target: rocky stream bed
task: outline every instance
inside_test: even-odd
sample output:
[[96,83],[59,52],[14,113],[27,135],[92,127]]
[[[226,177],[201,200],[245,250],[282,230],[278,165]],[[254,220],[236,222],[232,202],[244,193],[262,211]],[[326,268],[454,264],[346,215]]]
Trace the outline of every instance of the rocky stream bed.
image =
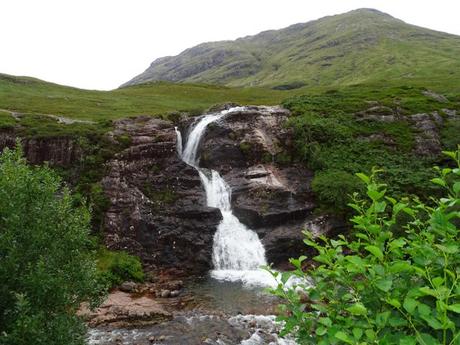
[[[204,344],[229,345],[234,344],[255,345],[264,344],[295,345],[292,339],[278,337],[281,325],[275,321],[278,300],[266,292],[263,288],[251,287],[242,287],[241,283],[219,281],[208,276],[200,279],[190,279],[186,281],[172,281],[161,284],[125,284],[121,287],[124,291],[117,289],[111,292],[106,301],[98,309],[91,311],[85,308],[80,311],[89,324],[88,343],[92,345],[140,345],[162,344],[166,345],[187,344],[193,345]],[[172,294],[171,291],[178,291],[179,295]],[[168,287],[179,290],[167,290]]]

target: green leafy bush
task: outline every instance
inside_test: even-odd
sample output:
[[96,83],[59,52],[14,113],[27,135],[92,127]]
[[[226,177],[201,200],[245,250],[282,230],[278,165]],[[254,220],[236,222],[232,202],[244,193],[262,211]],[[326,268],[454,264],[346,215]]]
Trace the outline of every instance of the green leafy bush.
[[451,119],[448,121],[448,125],[447,125],[442,129],[441,133],[441,137],[443,148],[444,146],[446,150],[454,150],[456,146],[457,146],[459,142],[460,124],[460,120],[457,116],[457,118]]
[[[305,273],[302,264],[306,257],[290,260],[297,270],[287,273],[271,272],[277,277],[281,274],[281,283],[271,292],[285,300],[283,316],[278,318],[285,322],[284,333],[294,333],[300,344],[386,344],[415,345],[460,344],[460,244],[459,240],[460,206],[460,147],[457,152],[446,153],[457,162],[455,168],[437,169],[438,176],[431,181],[444,189],[444,195],[440,198],[433,198],[431,206],[425,204],[417,198],[404,198],[397,200],[386,195],[386,185],[376,182],[376,171],[370,176],[358,174],[367,186],[366,199],[355,194],[351,206],[357,213],[351,220],[355,227],[350,239],[342,235],[335,239],[320,238],[315,240],[307,231],[305,243],[317,251],[312,269]],[[290,288],[286,283],[291,275],[313,282],[309,287],[304,282]],[[395,227],[404,229],[403,235],[393,231]]]
[[342,171],[327,170],[316,174],[312,182],[312,188],[323,205],[324,204],[330,206],[337,210],[344,212],[348,209],[347,204],[352,193],[361,188],[360,180],[355,176],[346,172]]
[[76,313],[82,302],[89,301],[94,305],[98,302],[102,288],[97,278],[95,258],[91,249],[90,232],[90,214],[86,206],[75,207],[76,202],[67,188],[63,188],[59,177],[48,167],[32,167],[27,165],[19,146],[14,150],[5,149],[0,157],[0,345],[28,345],[32,343],[39,345],[83,345],[85,341],[85,326]]
[[104,280],[111,286],[118,285],[125,281],[131,281],[142,282],[144,279],[144,274],[141,263],[138,257],[133,256],[121,251],[118,252],[114,251],[110,251],[104,248],[100,248],[98,252],[98,262],[97,266],[99,271],[100,277]]

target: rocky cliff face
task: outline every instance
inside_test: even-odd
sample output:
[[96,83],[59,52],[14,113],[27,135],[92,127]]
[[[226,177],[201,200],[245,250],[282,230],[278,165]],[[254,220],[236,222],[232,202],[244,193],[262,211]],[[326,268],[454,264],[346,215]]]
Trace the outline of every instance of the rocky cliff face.
[[[176,137],[173,124],[162,120],[141,117],[134,119],[122,120],[115,123],[114,137],[130,135],[132,144],[108,163],[108,174],[103,180],[103,187],[111,203],[105,217],[105,244],[112,249],[123,249],[139,255],[154,270],[174,269],[192,273],[204,273],[212,267],[211,255],[214,234],[221,218],[220,212],[216,209],[206,207],[205,196],[198,174],[194,169],[182,162],[177,153]],[[313,174],[302,166],[290,163],[291,132],[283,127],[289,113],[280,107],[250,107],[243,111],[230,114],[208,128],[200,146],[201,166],[218,170],[232,188],[232,204],[235,214],[245,224],[256,231],[262,239],[266,249],[268,261],[278,265],[286,262],[289,257],[299,255],[305,248],[302,243],[302,232],[307,224],[330,224],[327,219],[316,220],[311,215],[314,205],[310,184]],[[196,119],[188,118],[179,123],[184,138]],[[321,227],[329,231],[337,230],[336,224]]]
[[[69,167],[82,158],[83,152],[76,140],[64,137],[58,137],[54,138],[25,138],[21,139],[25,156],[30,164],[41,164],[47,161],[51,166],[60,167]],[[16,144],[16,140],[19,138],[13,133],[0,133],[0,152],[6,147],[13,148]]]
[[[108,133],[106,139],[116,144],[116,138],[129,138],[128,143],[106,163],[105,174],[101,183],[109,204],[103,216],[104,242],[109,249],[124,250],[141,257],[147,269],[172,273],[202,274],[212,268],[212,253],[213,237],[221,218],[220,210],[206,207],[205,193],[196,170],[183,162],[178,155],[175,130],[172,122],[146,117],[138,117],[116,121],[112,132]],[[286,263],[288,258],[300,255],[305,249],[302,231],[308,228],[320,233],[331,233],[342,230],[343,224],[325,217],[313,218],[312,212],[316,207],[310,185],[314,173],[291,160],[292,133],[283,125],[290,113],[281,107],[248,107],[242,111],[232,113],[209,126],[200,146],[201,166],[218,170],[231,187],[234,214],[246,225],[257,232],[265,247],[268,261],[278,266]],[[31,163],[38,164],[48,161],[53,166],[72,168],[78,165],[84,154],[77,140],[69,138],[45,138],[41,139],[24,139],[23,143],[26,156]],[[15,146],[15,137],[12,133],[0,135],[0,147]],[[184,138],[196,119],[187,117],[179,123]]]
[[130,147],[118,154],[108,163],[108,173],[102,181],[104,190],[110,201],[110,206],[105,216],[105,243],[111,249],[123,249],[140,256],[145,264],[156,270],[170,268],[196,273],[204,272],[211,268],[212,237],[221,218],[219,210],[205,207],[205,195],[196,171],[181,161],[176,152],[176,138],[173,123],[147,117],[117,121],[113,135],[129,135],[132,140]]
[[291,257],[299,256],[305,249],[302,231],[314,227],[322,232],[331,232],[343,230],[344,225],[327,217],[316,218],[311,213],[316,207],[310,185],[313,177],[313,172],[292,161],[290,155],[292,151],[292,132],[284,126],[290,113],[281,107],[248,107],[243,111],[230,113],[219,121],[209,126],[201,146],[201,157],[200,166],[211,168],[220,172],[232,189],[232,205],[235,215],[246,225],[257,232],[265,247],[268,262],[278,265],[285,263]]

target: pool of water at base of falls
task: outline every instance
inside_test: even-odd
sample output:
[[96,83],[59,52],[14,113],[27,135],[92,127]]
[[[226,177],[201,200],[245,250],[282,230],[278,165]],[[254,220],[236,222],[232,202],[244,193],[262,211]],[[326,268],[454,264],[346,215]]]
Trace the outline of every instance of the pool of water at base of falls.
[[90,345],[150,345],[154,344],[163,345],[197,345],[201,344],[230,345],[238,344],[245,345],[295,345],[296,343],[290,338],[281,338],[278,334],[281,328],[280,324],[275,321],[276,305],[279,301],[260,287],[243,287],[241,282],[220,281],[209,276],[192,282],[186,282],[186,288],[183,294],[192,298],[186,310],[175,312],[172,320],[158,324],[135,329],[124,329],[96,328],[90,330],[88,334],[88,341]]

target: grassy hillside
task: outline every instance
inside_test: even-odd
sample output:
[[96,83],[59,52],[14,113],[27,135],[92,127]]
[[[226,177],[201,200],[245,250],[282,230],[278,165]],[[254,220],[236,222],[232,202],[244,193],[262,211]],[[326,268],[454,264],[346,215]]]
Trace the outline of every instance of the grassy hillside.
[[266,86],[280,88],[292,88],[300,86],[348,85],[352,84],[404,79],[417,82],[429,79],[443,80],[453,83],[460,78],[460,37],[410,25],[376,10],[363,9],[328,17],[306,23],[293,25],[285,29],[268,31],[231,41],[205,43],[186,50],[178,56],[161,58],[153,62],[146,71],[126,84],[136,84],[154,80],[164,80],[180,82],[201,82],[234,86]]
[[[450,96],[446,99],[438,100],[423,94],[423,88],[406,86],[374,87],[361,86],[336,89],[331,89],[325,92],[315,92],[308,95],[294,97],[286,100],[283,105],[293,112],[288,124],[294,131],[295,148],[291,158],[306,163],[315,173],[312,187],[324,208],[330,209],[335,213],[348,212],[349,195],[358,190],[362,185],[354,173],[361,172],[370,173],[373,167],[384,169],[380,175],[391,188],[392,195],[398,196],[415,194],[427,199],[437,193],[435,185],[429,182],[436,174],[431,166],[444,164],[442,155],[420,155],[415,150],[417,139],[424,137],[427,133],[418,129],[411,120],[410,115],[424,113],[429,114],[438,113],[442,118],[442,123],[437,123],[436,127],[440,134],[441,146],[443,150],[455,150],[460,142],[460,116],[448,116],[443,109],[452,109],[460,113],[460,94]],[[393,121],[379,121],[363,118],[360,114],[370,108],[375,109],[379,108],[388,113],[398,114]]]
[[[314,95],[337,90],[353,90],[354,97],[364,100],[372,97],[372,90],[394,90],[387,93],[393,97],[402,97],[404,102],[413,104],[413,112],[423,111],[418,100],[427,98],[422,95],[422,90],[428,88],[442,93],[452,99],[457,99],[460,94],[460,84],[450,80],[427,79],[422,83],[408,80],[403,84],[399,81],[336,86],[338,87],[304,87],[291,90],[274,90],[267,88],[244,88],[217,86],[200,84],[177,84],[165,82],[148,83],[110,91],[92,91],[63,86],[27,77],[18,77],[0,74],[0,127],[4,129],[14,129],[25,135],[41,136],[58,135],[78,135],[96,131],[101,132],[110,129],[110,120],[139,115],[157,116],[167,118],[176,111],[198,114],[213,105],[226,102],[233,102],[244,105],[251,104],[280,104],[287,98],[303,95]],[[77,122],[72,124],[60,124],[56,118],[47,115],[57,116],[80,121],[91,121],[92,123]],[[402,85],[415,89],[410,97],[401,93],[398,88]]]
[[95,91],[78,89],[45,82],[40,80],[26,77],[16,77],[0,74],[0,109],[24,113],[45,114],[52,114],[84,120],[115,119],[135,115],[161,115],[171,111],[200,111],[214,104],[230,101],[246,104],[276,104],[286,97],[285,92],[258,88],[231,88],[220,86],[190,84],[156,83],[109,91]]

